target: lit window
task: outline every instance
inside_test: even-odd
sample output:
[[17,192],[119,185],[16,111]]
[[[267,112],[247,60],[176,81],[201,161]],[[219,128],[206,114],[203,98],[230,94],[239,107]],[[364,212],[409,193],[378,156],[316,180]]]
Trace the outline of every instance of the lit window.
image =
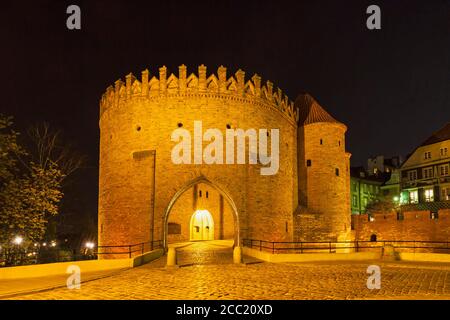
[[440,166],[440,174],[441,176],[445,176],[449,175],[449,165],[447,164],[448,165],[444,165]]
[[423,171],[423,177],[424,179],[431,178],[434,176],[433,172],[433,168],[424,168]]
[[446,201],[450,200],[450,187],[446,187],[448,188],[442,188],[441,191],[441,200]]
[[357,200],[357,196],[355,195],[353,195],[352,200],[353,200],[352,203],[353,206],[356,207],[358,202]]
[[431,202],[434,201],[434,190],[430,188],[431,189],[425,189],[424,192],[425,201],[427,202]]
[[417,171],[415,170],[411,171],[409,171],[408,174],[408,180],[413,181],[417,179]]
[[400,197],[400,204],[407,204],[408,202],[408,192],[401,192]]
[[418,203],[418,191],[416,190],[412,190],[414,191],[410,191],[409,196],[410,203]]

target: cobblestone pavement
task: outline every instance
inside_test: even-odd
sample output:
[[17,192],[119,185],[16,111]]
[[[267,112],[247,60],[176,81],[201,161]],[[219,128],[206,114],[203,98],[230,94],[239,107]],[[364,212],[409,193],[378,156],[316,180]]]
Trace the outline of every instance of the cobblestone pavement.
[[177,250],[178,264],[181,266],[186,266],[196,264],[200,264],[204,265],[209,264],[228,264],[233,263],[233,255],[232,251],[233,241],[231,240],[220,240],[218,241],[212,241],[190,242],[188,245],[184,246]]
[[[194,244],[181,249],[180,257],[185,267],[166,269],[164,258],[143,266],[121,272],[110,277],[83,283],[80,290],[63,288],[17,297],[13,299],[223,299],[434,299],[450,299],[450,268],[449,264],[375,261],[300,263],[257,263],[238,265],[227,263],[232,261],[231,249],[221,248],[212,244]],[[378,265],[381,269],[381,289],[368,290],[366,284],[368,276],[366,272],[369,265]],[[188,252],[195,253],[189,258]],[[207,251],[200,254],[202,248]],[[209,253],[204,246],[209,246]]]

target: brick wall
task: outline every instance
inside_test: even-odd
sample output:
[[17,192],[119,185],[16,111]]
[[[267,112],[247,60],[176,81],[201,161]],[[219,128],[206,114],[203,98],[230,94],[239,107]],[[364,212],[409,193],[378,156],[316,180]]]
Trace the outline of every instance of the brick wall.
[[[186,68],[181,65],[178,76],[167,74],[166,68],[160,68],[158,76],[149,76],[148,71],[143,71],[141,81],[128,74],[125,84],[121,79],[107,89],[100,102],[100,165],[99,188],[99,245],[120,245],[165,239],[166,219],[175,198],[180,191],[190,189],[192,181],[206,181],[228,199],[240,226],[233,232],[241,238],[259,238],[275,241],[293,241],[293,213],[297,206],[297,130],[295,110],[287,98],[269,82],[263,85],[260,78],[256,75],[246,82],[242,71],[227,77],[225,68],[219,68],[217,75],[207,75],[205,66],[200,66],[198,75],[186,73]],[[259,165],[239,164],[228,165],[212,164],[174,164],[171,160],[171,151],[176,143],[171,141],[171,133],[181,125],[192,133],[195,120],[202,120],[204,129],[217,128],[224,133],[227,127],[247,129],[279,129],[280,158],[278,175],[262,176]],[[203,142],[204,149],[210,142]]]
[[[199,183],[182,194],[173,207],[168,218],[168,222],[178,224],[181,228],[181,234],[168,234],[168,243],[183,241],[189,241],[191,233],[190,227],[190,222],[193,215],[196,210],[208,210],[213,218],[214,228],[214,240],[233,239],[234,235],[234,218],[232,210],[228,202],[221,196],[219,192],[210,186],[205,184]],[[202,196],[198,196],[201,190]],[[208,197],[205,196],[207,191]]]
[[295,237],[297,241],[327,241],[350,240],[350,183],[349,160],[350,156],[345,149],[345,138],[346,126],[340,123],[319,122],[299,127],[298,134],[299,160],[298,164],[299,182],[299,195],[301,210],[297,212],[295,219],[296,225]]
[[412,211],[403,213],[404,219],[398,221],[396,213],[379,213],[374,215],[374,221],[369,221],[367,214],[352,216],[352,222],[354,227],[356,240],[362,240],[366,241],[370,239],[373,234],[377,236],[377,241],[390,240],[405,240],[428,241],[450,241],[450,210],[446,209],[438,211],[438,219],[431,219],[430,215],[430,211]]

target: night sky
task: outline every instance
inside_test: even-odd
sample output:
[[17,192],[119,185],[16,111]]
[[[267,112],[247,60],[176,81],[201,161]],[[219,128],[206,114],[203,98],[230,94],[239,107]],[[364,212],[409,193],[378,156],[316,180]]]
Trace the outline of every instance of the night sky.
[[[131,72],[140,77],[140,72],[147,67],[154,75],[163,64],[178,75],[178,65],[187,64],[188,72],[197,71],[197,66],[203,63],[208,67],[208,74],[223,64],[231,75],[241,67],[248,78],[257,73],[281,88],[293,101],[299,92],[308,92],[330,113],[348,126],[347,148],[352,154],[352,165],[364,164],[371,155],[405,155],[450,120],[450,0],[410,1],[223,1],[41,1],[2,2],[0,9],[0,55],[1,113],[14,116],[17,129],[22,130],[31,124],[44,120],[56,128],[63,129],[66,139],[89,157],[89,163],[81,173],[84,190],[94,190],[87,196],[95,209],[96,203],[99,131],[98,126],[99,100],[106,87]],[[82,13],[82,30],[71,31],[66,28],[66,7],[71,4],[80,5]],[[381,7],[382,29],[371,31],[366,28],[366,7],[374,3]]]

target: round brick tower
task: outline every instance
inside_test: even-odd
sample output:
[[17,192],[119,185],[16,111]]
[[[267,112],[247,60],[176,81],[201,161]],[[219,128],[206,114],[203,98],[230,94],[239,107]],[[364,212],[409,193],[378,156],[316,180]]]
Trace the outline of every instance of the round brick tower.
[[345,134],[347,127],[336,120],[329,114],[308,94],[301,94],[296,100],[295,105],[298,109],[299,114],[298,127],[298,152],[299,206],[296,215],[297,228],[295,238],[304,241],[333,241],[350,240],[351,226],[349,190],[350,186],[350,179],[349,164],[350,154],[345,151]]
[[[125,82],[118,80],[107,89],[100,102],[100,152],[98,237],[100,246],[112,246],[127,245],[167,239],[168,219],[172,208],[183,193],[200,183],[216,189],[233,211],[235,228],[234,232],[235,244],[245,238],[254,238],[272,241],[293,241],[293,213],[297,205],[297,113],[293,103],[278,89],[274,91],[272,82],[262,84],[259,76],[255,75],[246,81],[244,72],[240,70],[234,75],[228,76],[224,67],[219,67],[217,74],[207,75],[206,66],[200,66],[197,73],[188,74],[186,66],[181,65],[177,75],[167,73],[166,67],[159,68],[159,75],[151,76],[146,69],[139,80],[129,73]],[[218,129],[224,133],[229,129],[279,129],[279,168],[277,173],[272,175],[261,175],[261,169],[268,166],[261,163],[249,164],[248,149],[245,164],[205,164],[175,164],[170,156],[176,143],[171,139],[173,131],[182,127],[190,132],[193,140],[195,136],[194,121],[202,121],[203,133],[208,129]],[[203,151],[210,142],[202,142]]]

